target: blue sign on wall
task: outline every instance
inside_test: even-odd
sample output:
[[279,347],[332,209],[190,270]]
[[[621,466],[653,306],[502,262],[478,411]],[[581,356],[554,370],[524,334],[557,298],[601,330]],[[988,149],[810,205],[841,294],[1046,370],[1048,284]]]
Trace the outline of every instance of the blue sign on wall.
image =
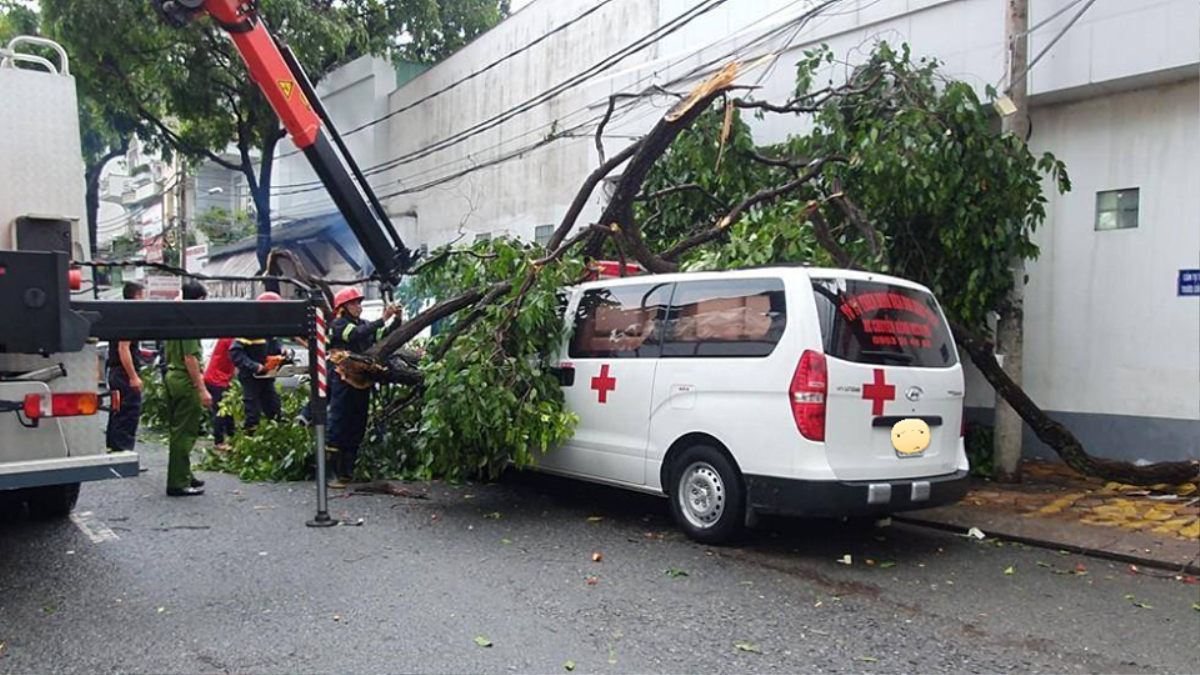
[[1179,271],[1177,293],[1178,296],[1200,296],[1200,269],[1184,269]]

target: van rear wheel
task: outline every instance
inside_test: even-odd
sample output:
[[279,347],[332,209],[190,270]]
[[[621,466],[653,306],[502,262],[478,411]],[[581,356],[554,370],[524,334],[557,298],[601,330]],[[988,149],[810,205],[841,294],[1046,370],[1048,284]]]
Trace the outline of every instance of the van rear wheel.
[[673,516],[688,537],[701,543],[718,544],[729,542],[741,534],[745,517],[745,495],[741,475],[729,459],[717,449],[706,445],[698,445],[687,449],[674,462],[670,500]]
[[34,489],[27,500],[30,513],[34,518],[43,519],[59,519],[69,516],[76,504],[80,490],[80,483],[49,486]]

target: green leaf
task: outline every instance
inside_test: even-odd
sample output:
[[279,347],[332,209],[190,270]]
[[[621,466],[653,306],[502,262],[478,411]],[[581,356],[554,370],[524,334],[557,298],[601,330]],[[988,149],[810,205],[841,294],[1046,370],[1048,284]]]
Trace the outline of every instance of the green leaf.
[[488,638],[480,636],[474,637],[474,642],[477,646],[485,648],[489,648],[493,646],[493,643]]
[[1004,574],[1007,575],[1014,575],[1015,573],[1015,569],[1013,566],[1009,566],[1004,570]]
[[762,654],[762,652],[759,647],[751,643],[745,642],[738,642],[733,646],[737,649],[743,652]]
[[874,663],[878,662],[877,658],[869,656],[858,656],[858,660],[863,662]]
[[885,561],[880,563],[879,567],[882,569],[886,569],[890,568],[895,567],[897,563],[890,561]]
[[676,578],[689,576],[685,570],[677,568],[667,568],[664,572],[668,577],[672,578]]
[[568,659],[563,665],[564,669],[569,672],[573,672],[576,668],[576,663],[572,660]]

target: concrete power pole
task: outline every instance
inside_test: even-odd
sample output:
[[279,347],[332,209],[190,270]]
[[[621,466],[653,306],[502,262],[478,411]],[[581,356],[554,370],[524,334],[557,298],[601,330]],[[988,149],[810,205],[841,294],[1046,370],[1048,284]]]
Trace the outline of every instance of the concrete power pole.
[[[1008,95],[1016,111],[1003,118],[1003,131],[1017,134],[1023,140],[1027,139],[1029,127],[1027,95],[1028,29],[1028,0],[1007,0],[1006,25],[1009,83]],[[1013,275],[1013,287],[1008,297],[1007,306],[1000,314],[997,330],[997,351],[1003,355],[1003,369],[1018,387],[1023,384],[1023,308],[1025,277],[1025,260],[1015,255],[1010,262]],[[994,468],[996,479],[1001,482],[1016,482],[1020,480],[1019,464],[1022,452],[1023,420],[1002,397],[997,396],[995,407]]]
[[179,186],[179,193],[177,209],[179,221],[180,245],[180,268],[188,272],[187,259],[187,236],[188,232],[187,223],[187,174],[186,163],[180,161]]

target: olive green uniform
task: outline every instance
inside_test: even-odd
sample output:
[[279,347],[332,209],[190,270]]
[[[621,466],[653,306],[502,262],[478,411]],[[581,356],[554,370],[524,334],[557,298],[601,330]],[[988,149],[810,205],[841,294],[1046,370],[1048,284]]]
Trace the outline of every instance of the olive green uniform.
[[167,478],[167,490],[189,488],[193,479],[190,462],[190,456],[199,435],[203,410],[200,403],[199,391],[189,375],[184,357],[190,355],[195,357],[198,365],[202,355],[199,339],[171,341],[166,342],[167,369],[166,380],[167,416],[169,428],[169,460]]

